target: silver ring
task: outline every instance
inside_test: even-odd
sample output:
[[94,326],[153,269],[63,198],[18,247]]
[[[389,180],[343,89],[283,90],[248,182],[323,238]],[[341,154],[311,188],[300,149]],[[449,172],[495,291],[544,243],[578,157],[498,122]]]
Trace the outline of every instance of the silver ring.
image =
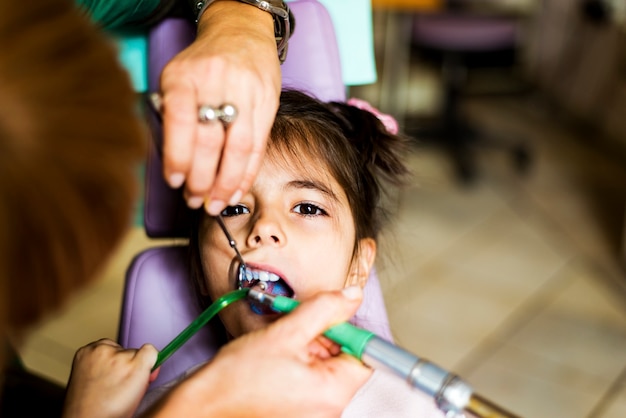
[[218,117],[225,127],[232,123],[237,118],[238,112],[235,106],[231,104],[225,103],[220,106],[218,110]]
[[198,110],[198,118],[199,122],[204,123],[211,123],[217,120],[220,116],[221,111],[220,110],[208,105],[201,105]]
[[218,120],[226,127],[232,123],[236,118],[238,113],[236,107],[231,104],[222,104],[219,108],[215,108],[211,106],[207,105],[201,105],[198,110],[198,118],[199,122],[204,123],[210,123],[214,122]]

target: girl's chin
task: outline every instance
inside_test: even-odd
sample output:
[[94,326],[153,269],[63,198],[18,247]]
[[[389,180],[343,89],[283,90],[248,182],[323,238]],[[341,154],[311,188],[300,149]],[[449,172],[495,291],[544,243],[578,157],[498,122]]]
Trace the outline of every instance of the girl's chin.
[[270,324],[278,319],[283,314],[275,313],[268,315],[261,315],[256,313],[249,309],[242,318],[243,325],[245,332],[251,332],[260,329],[264,328]]
[[[264,328],[282,316],[280,313],[274,313],[267,315],[261,315],[254,312],[248,304],[242,304],[239,306],[233,306],[232,308],[237,308],[231,314],[223,318],[225,324],[229,334],[235,337]],[[234,326],[228,326],[228,324],[232,325]],[[230,307],[226,309],[231,309]]]

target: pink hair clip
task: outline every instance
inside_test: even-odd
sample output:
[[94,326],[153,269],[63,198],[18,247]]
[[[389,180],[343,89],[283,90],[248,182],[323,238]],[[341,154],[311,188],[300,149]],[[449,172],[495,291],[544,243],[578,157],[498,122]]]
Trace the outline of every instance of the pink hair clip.
[[388,114],[384,114],[374,107],[368,102],[364,100],[355,98],[350,98],[347,102],[348,105],[354,106],[360,109],[365,110],[375,115],[383,124],[388,132],[392,134],[397,134],[399,130],[397,121],[394,117]]

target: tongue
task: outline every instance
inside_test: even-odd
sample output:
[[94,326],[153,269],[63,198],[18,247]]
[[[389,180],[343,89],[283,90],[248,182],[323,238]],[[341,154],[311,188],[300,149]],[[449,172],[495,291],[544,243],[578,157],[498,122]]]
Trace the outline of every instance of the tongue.
[[[262,283],[265,285],[264,292],[274,295],[279,295],[289,297],[293,296],[294,292],[281,278],[279,280],[272,282],[267,281]],[[250,305],[253,312],[257,314],[262,315],[275,314],[276,312],[270,307],[252,302]],[[260,282],[258,281],[252,285],[252,287],[256,286]]]
[[265,292],[274,295],[279,295],[289,297],[293,295],[292,289],[281,279],[273,282],[264,282],[265,286]]

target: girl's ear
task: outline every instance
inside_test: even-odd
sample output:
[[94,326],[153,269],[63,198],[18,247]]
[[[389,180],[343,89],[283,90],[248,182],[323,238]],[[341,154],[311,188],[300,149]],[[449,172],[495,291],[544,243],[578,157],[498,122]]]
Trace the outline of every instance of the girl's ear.
[[375,260],[377,246],[375,240],[371,238],[364,238],[359,241],[357,255],[353,261],[347,281],[345,286],[358,285],[364,288]]

